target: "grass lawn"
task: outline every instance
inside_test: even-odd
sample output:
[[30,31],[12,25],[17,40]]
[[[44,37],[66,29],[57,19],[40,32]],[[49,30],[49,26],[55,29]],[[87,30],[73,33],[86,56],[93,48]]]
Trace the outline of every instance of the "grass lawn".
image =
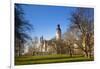
[[71,57],[67,55],[48,55],[46,56],[25,56],[15,57],[15,65],[22,65],[35,64],[40,64],[53,63],[57,63],[68,62],[72,62],[85,61],[92,61],[95,59],[91,58],[86,58],[80,55],[75,55],[72,57]]

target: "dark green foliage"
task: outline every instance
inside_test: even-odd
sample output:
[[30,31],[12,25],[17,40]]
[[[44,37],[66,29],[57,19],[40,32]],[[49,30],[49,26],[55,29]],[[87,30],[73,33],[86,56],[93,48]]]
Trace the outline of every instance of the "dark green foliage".
[[26,32],[26,31],[30,31],[32,28],[31,24],[28,24],[30,23],[26,20],[25,20],[23,11],[21,7],[22,6],[16,5],[15,6],[15,38],[17,38],[23,41],[28,41],[26,40],[31,38],[30,37]]

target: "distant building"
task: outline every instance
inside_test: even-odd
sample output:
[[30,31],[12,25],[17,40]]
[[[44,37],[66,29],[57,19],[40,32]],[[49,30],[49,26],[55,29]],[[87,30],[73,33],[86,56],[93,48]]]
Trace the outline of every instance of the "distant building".
[[50,40],[46,40],[42,37],[44,36],[40,37],[40,52],[45,53],[45,54],[48,53],[52,54],[56,53],[55,47],[56,49],[55,45],[56,46],[54,42]]
[[[40,37],[39,46],[39,52],[43,54],[43,55],[50,54],[69,54],[69,49],[66,45],[66,44],[62,38],[61,36],[62,36],[60,25],[58,23],[56,30],[56,35],[55,33],[56,38],[53,40],[47,40],[42,36]],[[82,52],[80,48],[79,48],[77,44],[74,44],[73,47],[73,51],[72,49],[73,54],[82,54]]]
[[[56,44],[51,40],[45,40],[42,35],[40,38],[40,51],[43,52],[47,53],[46,52],[48,53],[52,53],[53,54],[57,53],[55,49],[56,49]],[[56,30],[56,41],[61,40],[61,29],[59,24],[58,23]]]

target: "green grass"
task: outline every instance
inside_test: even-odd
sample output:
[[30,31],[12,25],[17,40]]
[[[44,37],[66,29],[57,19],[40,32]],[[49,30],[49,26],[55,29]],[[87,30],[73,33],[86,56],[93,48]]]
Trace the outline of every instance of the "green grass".
[[34,64],[41,64],[52,63],[56,63],[67,62],[71,62],[84,61],[90,61],[95,60],[93,58],[89,59],[91,58],[86,58],[80,55],[75,55],[72,57],[71,57],[67,55],[48,55],[46,56],[25,56],[15,57],[15,65],[21,65]]

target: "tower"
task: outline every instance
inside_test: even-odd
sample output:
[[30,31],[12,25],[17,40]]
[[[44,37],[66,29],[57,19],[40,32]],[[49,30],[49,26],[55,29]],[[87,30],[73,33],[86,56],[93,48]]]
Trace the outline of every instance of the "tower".
[[61,40],[61,29],[59,24],[58,23],[56,30],[56,40]]
[[43,47],[43,43],[44,39],[42,35],[40,38],[40,51],[42,52]]
[[41,42],[42,44],[44,39],[42,35],[40,38],[40,44]]

